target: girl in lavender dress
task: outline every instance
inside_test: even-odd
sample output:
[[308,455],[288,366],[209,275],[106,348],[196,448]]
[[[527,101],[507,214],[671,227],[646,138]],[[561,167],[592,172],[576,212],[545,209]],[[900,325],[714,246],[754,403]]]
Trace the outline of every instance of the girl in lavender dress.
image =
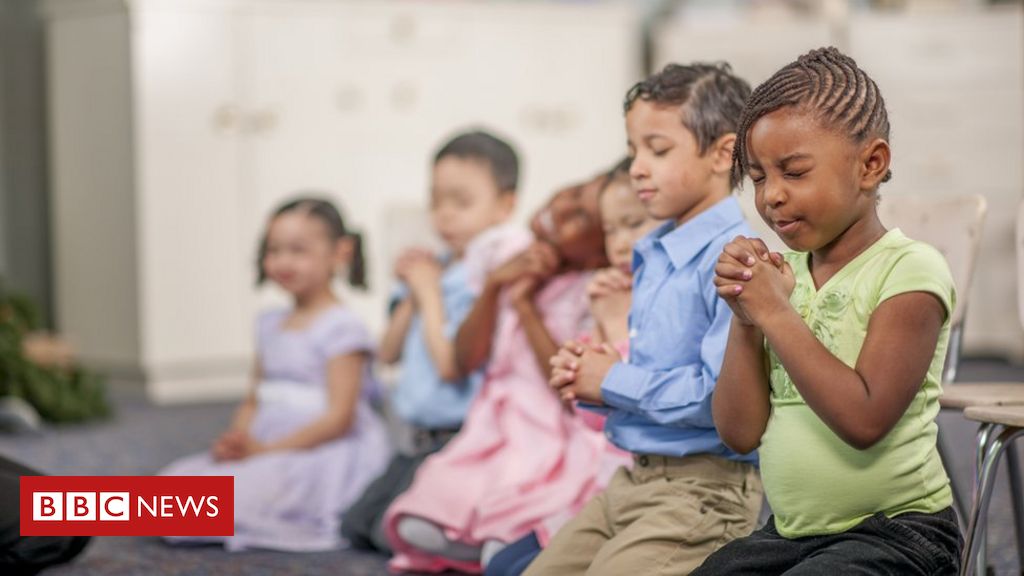
[[282,206],[271,218],[261,246],[260,281],[271,279],[294,298],[293,307],[261,313],[257,325],[258,351],[253,390],[237,411],[232,423],[207,452],[179,460],[160,473],[167,475],[230,475],[235,477],[235,531],[232,537],[212,538],[171,537],[170,542],[222,541],[228,550],[260,548],[294,551],[320,551],[342,546],[339,516],[383,470],[391,454],[384,424],[370,406],[376,385],[370,373],[372,347],[370,333],[354,312],[341,303],[330,287],[336,269],[348,268],[350,284],[364,287],[360,237],[348,232],[336,208],[325,200],[299,199]]

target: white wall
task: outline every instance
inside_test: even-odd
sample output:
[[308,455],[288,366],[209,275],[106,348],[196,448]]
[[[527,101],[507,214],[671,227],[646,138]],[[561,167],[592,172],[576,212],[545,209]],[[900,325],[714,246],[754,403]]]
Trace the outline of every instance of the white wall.
[[29,295],[38,304],[45,317],[49,316],[51,291],[45,138],[45,95],[43,73],[43,46],[42,25],[35,0],[3,0],[0,4],[0,274],[7,282],[8,287]]

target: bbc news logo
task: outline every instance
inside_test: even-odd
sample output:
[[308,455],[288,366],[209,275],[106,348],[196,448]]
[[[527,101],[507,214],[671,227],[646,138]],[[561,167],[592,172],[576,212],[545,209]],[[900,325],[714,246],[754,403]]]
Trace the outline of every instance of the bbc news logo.
[[234,527],[234,478],[229,476],[162,476],[158,477],[102,476],[22,476],[20,480],[20,532],[22,536],[232,536]]

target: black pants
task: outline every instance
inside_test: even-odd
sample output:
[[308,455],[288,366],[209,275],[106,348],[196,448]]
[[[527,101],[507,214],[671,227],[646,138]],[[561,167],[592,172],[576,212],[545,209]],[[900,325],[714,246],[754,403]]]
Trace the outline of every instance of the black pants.
[[0,456],[0,574],[9,575],[23,575],[34,574],[49,566],[69,561],[81,552],[89,541],[89,537],[24,537],[20,536],[19,509],[19,478],[23,475],[33,476],[42,475],[36,471]]
[[955,514],[951,508],[933,514],[909,513],[890,518],[878,513],[846,532],[834,535],[787,539],[778,534],[773,516],[765,527],[744,538],[733,541],[711,555],[691,576],[744,575],[770,576],[775,575],[795,576],[828,575],[954,576],[958,573],[963,542]]
[[411,486],[416,472],[425,459],[442,448],[457,431],[453,430],[430,431],[425,430],[415,433],[415,455],[398,455],[393,458],[385,472],[370,484],[359,499],[349,508],[342,518],[341,533],[355,549],[376,550],[390,554],[391,550],[383,526],[384,515],[394,500]]

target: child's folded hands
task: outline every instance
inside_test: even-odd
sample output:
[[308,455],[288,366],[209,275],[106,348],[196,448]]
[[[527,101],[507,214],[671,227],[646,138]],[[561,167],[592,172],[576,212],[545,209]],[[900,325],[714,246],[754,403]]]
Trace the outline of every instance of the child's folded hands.
[[603,404],[601,389],[604,379],[613,366],[623,360],[616,349],[608,344],[588,346],[576,341],[567,341],[550,361],[552,369],[549,385],[558,391],[561,398],[566,401],[576,400],[597,405]]
[[787,305],[795,283],[792,269],[780,253],[770,251],[761,239],[738,236],[725,246],[716,266],[714,281],[718,295],[727,302],[740,322],[746,325],[760,325],[765,315]]

